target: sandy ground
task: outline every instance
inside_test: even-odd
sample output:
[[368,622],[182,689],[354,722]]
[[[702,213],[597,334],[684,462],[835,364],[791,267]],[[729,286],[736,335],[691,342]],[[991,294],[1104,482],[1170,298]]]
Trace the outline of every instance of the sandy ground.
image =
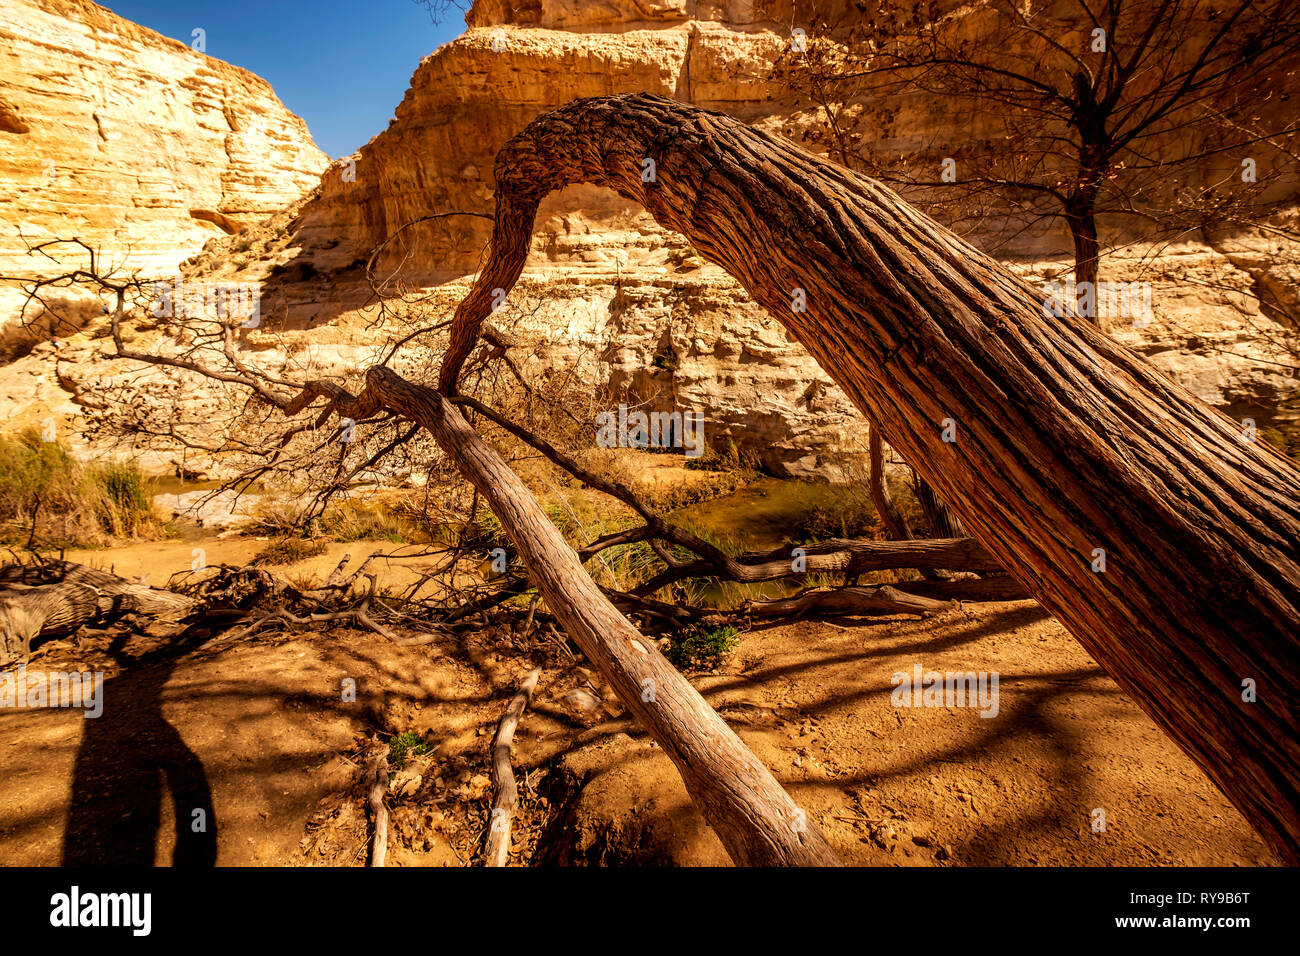
[[[209,566],[224,564],[243,566],[272,542],[272,538],[235,535],[224,538],[205,536],[201,538],[135,542],[110,548],[67,551],[66,560],[106,570],[157,587],[165,587],[172,576],[189,572],[197,559]],[[395,588],[409,584],[416,579],[415,568],[435,563],[434,557],[425,554],[429,546],[376,541],[336,542],[330,541],[322,554],[285,566],[268,567],[274,573],[325,579],[345,556],[350,556],[350,569],[374,554],[381,555],[370,566],[382,576],[386,585]]]
[[[96,633],[43,646],[28,670],[105,669],[105,714],[91,721],[69,710],[0,710],[0,864],[125,863],[256,865],[363,864],[369,837],[360,767],[370,749],[393,734],[414,730],[432,746],[392,777],[390,865],[465,865],[479,862],[490,797],[487,769],[491,734],[517,684],[532,664],[544,666],[539,692],[520,725],[514,759],[523,795],[513,863],[725,864],[728,860],[662,752],[626,720],[599,678],[555,641],[519,640],[502,626],[421,646],[401,648],[371,634],[345,630],[271,634],[240,641],[196,635],[185,647],[150,637]],[[749,631],[717,671],[691,678],[809,813],[847,863],[862,865],[1258,865],[1276,862],[1236,811],[1056,623],[1030,601],[968,607],[928,621],[897,617],[842,626],[810,621]],[[987,719],[973,708],[901,708],[891,705],[892,675],[919,664],[927,671],[998,671],[999,713]],[[344,681],[356,681],[356,702],[343,700]],[[1105,810],[1105,831],[1093,831],[1096,810]],[[317,560],[326,571],[338,560],[332,553]]]

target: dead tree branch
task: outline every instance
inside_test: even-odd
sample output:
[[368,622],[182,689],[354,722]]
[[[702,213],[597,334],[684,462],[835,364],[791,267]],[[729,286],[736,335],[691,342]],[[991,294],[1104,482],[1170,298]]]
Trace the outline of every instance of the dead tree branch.
[[518,791],[511,763],[511,751],[515,729],[535,689],[541,673],[540,668],[534,668],[526,678],[509,704],[493,738],[491,774],[495,790],[495,795],[490,817],[484,865],[490,867],[504,867],[509,855],[511,824],[518,802]]

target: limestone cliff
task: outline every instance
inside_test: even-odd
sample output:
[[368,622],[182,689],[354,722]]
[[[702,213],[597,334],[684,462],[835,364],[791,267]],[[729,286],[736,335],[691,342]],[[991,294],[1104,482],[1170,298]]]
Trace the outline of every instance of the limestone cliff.
[[[0,275],[29,276],[48,270],[50,263],[26,255],[27,243],[75,236],[100,250],[106,260],[147,275],[168,275],[209,240],[259,221],[292,202],[316,184],[329,159],[314,144],[303,121],[285,108],[263,79],[126,20],[89,0],[3,0],[0,10],[0,196]],[[13,319],[15,296],[9,288],[0,301],[0,325]]]
[[[817,147],[825,126],[819,110],[771,80],[772,63],[791,42],[792,4],[726,0],[477,0],[467,15],[468,31],[420,62],[388,128],[354,155],[332,163],[307,199],[241,236],[216,239],[185,268],[195,278],[262,282],[268,324],[243,338],[263,367],[276,368],[305,353],[316,372],[356,371],[377,339],[359,266],[379,243],[395,235],[378,264],[409,287],[430,286],[423,303],[432,315],[449,315],[477,264],[489,230],[483,220],[460,217],[404,226],[434,212],[492,212],[493,159],[501,144],[535,116],[576,97],[645,89],[721,110]],[[528,372],[539,380],[579,367],[594,386],[656,406],[703,411],[709,444],[749,451],[777,472],[838,478],[864,438],[857,412],[811,360],[732,280],[612,192],[574,186],[548,199],[542,208],[529,267],[513,299],[525,303],[499,319]],[[1294,429],[1300,388],[1286,344],[1300,312],[1294,289],[1300,245],[1294,241],[1294,215],[1281,203],[1272,227],[1182,242],[1151,262],[1132,249],[1109,258],[1104,279],[1153,283],[1152,316],[1145,324],[1115,323],[1111,330],[1202,396],[1238,418],[1254,417],[1262,428]],[[69,399],[93,382],[127,372],[98,358],[98,342],[85,336],[58,357],[58,383],[45,367],[55,356],[41,352],[12,368],[9,409],[71,413]],[[938,137],[979,139],[980,119],[946,104],[912,100],[877,107],[888,123],[879,148],[927,150]],[[1036,276],[1061,268],[1069,245],[1063,232],[1047,230],[1028,235],[1010,258],[1013,267]],[[433,367],[436,354],[406,356],[418,367]],[[832,2],[826,9],[842,14],[854,5]]]
[[[476,0],[467,15],[468,32],[422,61],[390,125],[356,154],[332,166],[292,227],[297,259],[319,270],[341,272],[401,229],[379,262],[415,284],[447,281],[474,272],[488,234],[487,222],[467,217],[406,225],[431,213],[492,211],[492,168],[498,147],[536,115],[581,96],[645,89],[721,110],[817,148],[827,142],[820,110],[773,79],[772,64],[790,46],[797,5],[779,0]],[[777,470],[830,476],[856,429],[856,414],[803,352],[730,278],[695,258],[691,250],[613,193],[579,185],[551,197],[542,205],[529,275],[548,289],[525,329],[559,368],[573,365],[581,354],[600,354],[606,382],[648,401],[688,403],[704,410],[717,443],[748,445]],[[1152,315],[1143,324],[1116,322],[1111,330],[1208,400],[1235,415],[1287,430],[1296,426],[1300,388],[1292,369],[1297,310],[1292,281],[1300,247],[1283,228],[1179,242],[1150,263],[1147,248],[1122,249],[1108,260],[1103,277],[1111,282],[1149,281],[1153,289]],[[862,125],[881,128],[870,150],[921,153],[935,148],[976,156],[998,132],[988,117],[963,104],[903,95],[890,103],[853,104]],[[1070,237],[1060,225],[1027,231],[1001,250],[1018,269],[1043,276],[1069,267]],[[1280,185],[1278,225],[1293,219],[1297,182]],[[832,3],[817,7],[826,20],[853,18],[858,4]]]

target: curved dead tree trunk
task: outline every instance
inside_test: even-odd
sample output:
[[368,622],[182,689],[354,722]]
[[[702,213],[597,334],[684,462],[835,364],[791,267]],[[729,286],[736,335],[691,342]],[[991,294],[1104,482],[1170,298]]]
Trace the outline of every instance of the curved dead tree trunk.
[[685,235],[704,256],[726,269],[795,336],[999,561],[1065,625],[1096,659],[1209,775],[1286,860],[1300,863],[1300,471],[1270,448],[1244,439],[1240,428],[1083,320],[1046,314],[1039,291],[913,209],[880,185],[725,116],[647,93],[578,101],[537,119],[503,148],[496,163],[497,208],[490,260],[456,315],[441,388],[451,393],[496,291],[510,289],[524,265],[538,202],[551,191],[578,181],[606,186],[643,205],[660,223]]

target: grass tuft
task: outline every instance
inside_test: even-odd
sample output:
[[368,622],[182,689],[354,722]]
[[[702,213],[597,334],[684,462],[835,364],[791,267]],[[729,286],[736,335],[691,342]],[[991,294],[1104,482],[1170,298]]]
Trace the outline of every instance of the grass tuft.
[[284,537],[273,541],[254,555],[249,563],[255,566],[280,565],[293,564],[311,557],[319,556],[325,552],[327,547],[324,541],[294,537]]
[[735,627],[724,626],[712,629],[696,628],[673,640],[667,655],[670,661],[677,667],[684,670],[709,670],[715,668],[734,647],[738,641],[738,633]]
[[14,437],[0,438],[0,543],[25,543],[36,525],[32,543],[38,547],[93,547],[109,543],[115,537],[162,537],[165,528],[154,514],[147,480],[135,463],[79,464],[60,442],[45,441],[37,429],[29,429]]
[[431,752],[433,748],[432,743],[423,740],[421,736],[413,731],[408,731],[390,738],[388,760],[389,764],[397,770],[404,769],[409,757],[425,754]]

